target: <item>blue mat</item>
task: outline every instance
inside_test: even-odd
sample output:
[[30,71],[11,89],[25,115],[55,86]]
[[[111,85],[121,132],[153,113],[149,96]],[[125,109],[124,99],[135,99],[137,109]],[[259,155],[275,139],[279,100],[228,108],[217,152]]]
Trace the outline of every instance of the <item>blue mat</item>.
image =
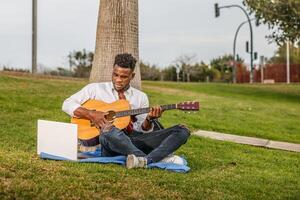
[[[107,164],[111,163],[116,164],[125,165],[126,161],[126,156],[105,157],[101,157],[101,151],[102,150],[98,149],[96,151],[88,152],[81,153],[81,156],[86,157],[90,157],[88,158],[79,159],[74,162],[90,163],[100,163]],[[156,168],[168,170],[181,173],[186,173],[191,169],[187,166],[187,162],[183,157],[184,163],[183,165],[182,165],[171,163],[158,162],[149,164],[146,168]],[[40,158],[44,159],[55,160],[72,161],[68,159],[63,157],[56,156],[42,152],[41,151]]]

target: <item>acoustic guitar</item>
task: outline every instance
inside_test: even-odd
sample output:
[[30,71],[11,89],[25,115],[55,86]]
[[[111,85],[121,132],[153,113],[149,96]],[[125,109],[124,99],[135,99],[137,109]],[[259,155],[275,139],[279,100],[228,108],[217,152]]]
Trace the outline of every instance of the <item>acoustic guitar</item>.
[[[106,103],[102,101],[96,100],[88,100],[81,106],[87,109],[99,111],[109,113],[105,116],[107,120],[112,122],[114,126],[120,129],[126,128],[129,124],[132,116],[138,115],[140,114],[149,113],[151,108],[150,107],[144,108],[134,109],[130,109],[130,103],[126,100],[122,99],[111,103]],[[83,146],[93,146],[99,144],[99,136],[101,133],[90,120],[86,119],[73,117],[70,122],[78,125],[78,138]],[[183,103],[164,105],[161,106],[162,110],[168,110],[177,109],[185,111],[199,111],[199,102],[183,102]]]

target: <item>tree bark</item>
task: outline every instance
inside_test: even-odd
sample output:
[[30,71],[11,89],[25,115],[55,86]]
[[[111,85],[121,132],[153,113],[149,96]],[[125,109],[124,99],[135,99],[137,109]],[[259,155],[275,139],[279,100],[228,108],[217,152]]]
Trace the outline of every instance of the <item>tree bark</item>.
[[[90,82],[100,82],[111,81],[112,70],[115,56],[120,53],[130,53],[139,61],[138,36],[138,0],[101,0],[98,18],[95,53],[92,69],[90,77]],[[137,62],[135,70],[136,75],[134,79],[131,83],[132,86],[138,89],[142,88],[141,87],[141,77],[140,73],[139,62]]]

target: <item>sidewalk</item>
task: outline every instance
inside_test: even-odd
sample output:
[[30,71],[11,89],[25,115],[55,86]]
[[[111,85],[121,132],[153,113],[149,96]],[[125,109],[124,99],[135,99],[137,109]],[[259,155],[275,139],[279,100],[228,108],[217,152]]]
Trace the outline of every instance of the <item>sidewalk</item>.
[[241,136],[229,134],[220,133],[216,132],[199,130],[199,131],[194,132],[193,135],[224,141],[228,141],[241,144],[247,144],[249,145],[262,147],[276,149],[291,151],[296,152],[300,152],[300,144],[291,143],[278,141],[274,141],[266,139],[257,138],[253,137]]

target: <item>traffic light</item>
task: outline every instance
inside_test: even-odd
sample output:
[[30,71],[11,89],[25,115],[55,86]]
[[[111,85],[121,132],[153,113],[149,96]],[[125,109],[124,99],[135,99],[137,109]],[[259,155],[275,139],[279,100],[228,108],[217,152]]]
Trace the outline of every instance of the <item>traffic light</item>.
[[254,59],[255,61],[258,57],[258,56],[257,52],[254,52]]
[[249,53],[249,43],[250,42],[246,41],[246,52]]
[[218,3],[216,3],[214,4],[215,8],[215,17],[219,17],[220,15],[220,10],[218,6]]

